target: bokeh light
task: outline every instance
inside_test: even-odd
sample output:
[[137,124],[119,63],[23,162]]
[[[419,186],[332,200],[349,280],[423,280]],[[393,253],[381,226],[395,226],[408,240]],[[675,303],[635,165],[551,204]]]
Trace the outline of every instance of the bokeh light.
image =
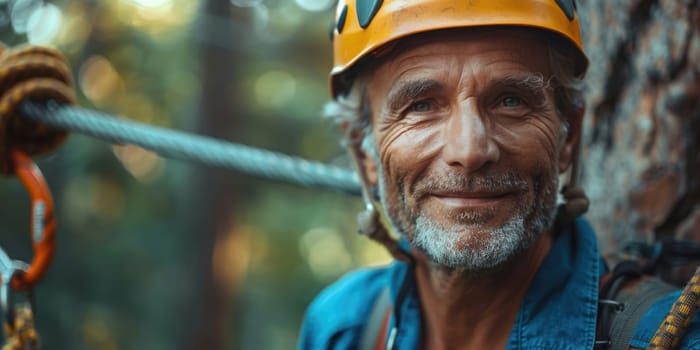
[[[102,221],[111,221],[119,219],[123,215],[124,209],[124,194],[120,187],[111,180],[89,176],[77,176],[72,178],[68,181],[64,190],[64,200],[59,206],[70,209],[69,211],[65,211],[67,219],[75,225],[82,228],[90,226],[94,221],[98,219]],[[78,232],[85,235],[90,235],[99,233],[94,230],[88,229],[82,229]]]
[[352,262],[351,257],[343,241],[341,234],[333,228],[325,227],[318,227],[308,231],[301,237],[299,249],[301,253],[306,259],[311,270],[318,279],[323,280],[329,280],[346,270],[350,267]]
[[85,96],[98,106],[103,106],[107,101],[107,99],[114,98],[114,94],[120,89],[121,81],[119,74],[108,59],[100,55],[96,55],[90,57],[84,62],[79,71],[79,85]]
[[141,182],[146,183],[152,182],[162,175],[164,168],[164,160],[154,153],[132,145],[113,145],[112,148],[115,155],[124,166],[135,178]]
[[262,4],[253,7],[253,27],[255,31],[258,35],[262,35],[266,34],[266,29],[269,22],[270,18],[269,8]]
[[60,9],[55,5],[48,3],[35,8],[29,17],[27,25],[27,36],[29,43],[38,45],[50,43],[59,32],[62,21],[62,15]]
[[64,9],[61,23],[58,35],[56,39],[56,43],[66,55],[75,55],[82,50],[92,30],[92,24],[85,18],[83,7],[76,3],[69,7]]
[[119,348],[118,340],[111,330],[113,325],[109,324],[113,317],[109,311],[98,307],[94,307],[84,312],[81,327],[81,334],[86,345],[91,349],[114,350],[118,350]]
[[334,0],[295,0],[296,4],[302,8],[308,11],[316,12],[325,10],[329,8],[334,2]]
[[179,29],[186,23],[192,20],[200,2],[187,0],[120,0],[122,1],[109,2],[117,16],[122,22],[134,27],[139,28],[153,35],[157,35],[166,32]]
[[173,1],[171,0],[126,0],[136,5],[141,7],[153,9],[167,7],[172,6]]
[[293,36],[298,34],[299,27],[306,23],[308,12],[302,9],[292,1],[284,1],[274,8],[270,8],[270,18],[275,18],[267,24],[267,38],[272,41],[277,41],[292,40]]
[[257,101],[261,106],[272,108],[277,108],[282,107],[294,97],[296,90],[296,81],[290,74],[283,71],[278,71],[269,71],[263,74],[256,80],[254,88]]
[[11,5],[11,19],[13,28],[16,33],[26,33],[28,29],[29,21],[30,16],[39,8],[43,5],[41,0],[15,0]]
[[226,286],[227,292],[230,292],[245,279],[250,260],[251,250],[251,241],[250,237],[254,234],[255,229],[247,226],[239,226],[224,234],[220,235],[217,239],[212,256],[212,266],[214,278]]

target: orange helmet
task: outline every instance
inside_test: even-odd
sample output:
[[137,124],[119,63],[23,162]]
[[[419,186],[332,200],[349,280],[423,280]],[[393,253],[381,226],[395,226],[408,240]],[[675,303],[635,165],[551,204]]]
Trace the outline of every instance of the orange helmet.
[[332,28],[332,34],[334,53],[334,64],[330,77],[332,95],[336,96],[346,91],[350,83],[345,74],[360,60],[391,41],[414,34],[442,29],[484,26],[521,26],[544,29],[560,35],[573,44],[579,54],[576,60],[576,74],[583,74],[587,68],[588,61],[583,50],[579,22],[576,12],[575,0],[340,0],[337,9]]

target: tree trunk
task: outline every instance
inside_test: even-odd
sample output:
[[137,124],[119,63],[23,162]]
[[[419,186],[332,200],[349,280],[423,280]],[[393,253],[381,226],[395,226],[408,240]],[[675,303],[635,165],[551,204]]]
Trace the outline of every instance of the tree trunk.
[[629,241],[651,242],[664,236],[700,240],[700,0],[587,0],[578,2],[584,34],[584,45],[591,62],[587,78],[587,107],[582,156],[584,165],[581,183],[592,201],[588,217],[598,232],[602,253],[613,260],[619,259],[619,250]]
[[[186,251],[182,257],[190,262],[187,280],[193,282],[182,321],[190,331],[184,344],[184,349],[208,349],[215,350],[229,348],[228,330],[235,329],[231,299],[236,287],[218,277],[214,270],[214,246],[228,235],[234,234],[234,214],[236,205],[246,191],[242,181],[230,172],[221,169],[194,167],[187,186],[188,200]],[[236,77],[242,57],[221,43],[212,43],[211,38],[226,40],[235,45],[245,41],[244,33],[237,31],[222,33],[222,29],[231,29],[221,24],[238,24],[237,28],[242,29],[248,16],[247,9],[233,7],[229,0],[208,0],[203,3],[199,22],[201,53],[200,59],[201,95],[196,118],[196,133],[223,139],[235,138],[236,130],[245,130],[243,95],[240,91],[236,91]]]

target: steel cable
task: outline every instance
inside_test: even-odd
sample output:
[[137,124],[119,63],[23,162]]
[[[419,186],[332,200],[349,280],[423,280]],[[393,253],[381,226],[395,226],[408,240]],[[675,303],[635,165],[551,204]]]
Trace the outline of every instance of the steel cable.
[[65,129],[116,144],[133,144],[154,152],[164,157],[188,161],[192,161],[241,172],[253,176],[321,189],[332,189],[355,195],[360,195],[360,185],[355,173],[349,169],[325,164],[252,147],[188,133],[131,121],[93,110],[62,105],[51,101],[44,105],[28,101],[21,104],[23,116],[33,121],[43,123],[59,129]]

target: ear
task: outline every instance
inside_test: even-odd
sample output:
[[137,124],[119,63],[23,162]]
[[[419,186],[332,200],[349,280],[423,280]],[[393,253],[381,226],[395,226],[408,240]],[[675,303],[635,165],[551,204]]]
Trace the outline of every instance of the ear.
[[585,109],[581,108],[569,114],[569,129],[563,144],[559,155],[558,164],[559,172],[562,173],[569,169],[573,162],[578,162],[577,156],[582,130],[582,122]]
[[350,151],[354,159],[359,173],[364,186],[369,186],[373,187],[378,185],[378,171],[376,163],[372,156],[362,149],[361,144],[365,136],[362,130],[352,130],[350,137],[351,140],[361,140],[357,142],[351,142]]

